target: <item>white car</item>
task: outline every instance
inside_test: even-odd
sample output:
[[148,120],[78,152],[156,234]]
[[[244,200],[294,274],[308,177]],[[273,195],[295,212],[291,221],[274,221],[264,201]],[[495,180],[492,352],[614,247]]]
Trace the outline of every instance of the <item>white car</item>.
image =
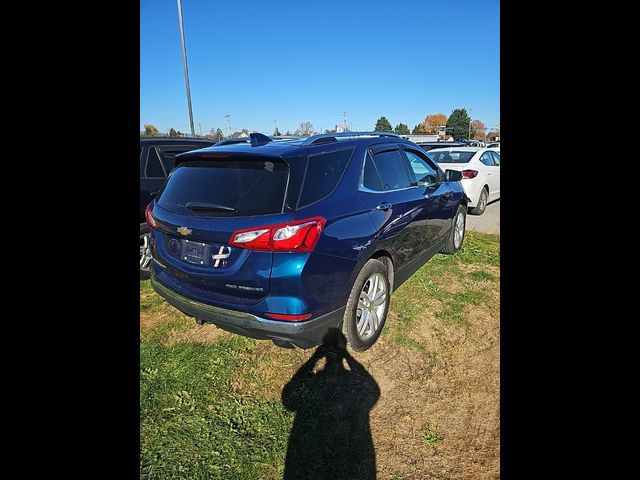
[[426,154],[440,165],[443,170],[449,169],[462,171],[462,178],[460,182],[466,194],[470,198],[469,206],[471,214],[482,215],[488,203],[500,199],[500,153],[494,148],[464,147],[457,147],[453,148],[441,148],[429,150]]

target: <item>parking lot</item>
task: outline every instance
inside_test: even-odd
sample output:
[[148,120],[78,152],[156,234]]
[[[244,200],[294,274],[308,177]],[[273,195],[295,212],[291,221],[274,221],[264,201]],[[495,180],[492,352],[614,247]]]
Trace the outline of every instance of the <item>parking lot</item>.
[[475,231],[492,234],[500,235],[500,199],[487,205],[485,212],[481,216],[471,215],[467,215],[467,230],[471,231]]

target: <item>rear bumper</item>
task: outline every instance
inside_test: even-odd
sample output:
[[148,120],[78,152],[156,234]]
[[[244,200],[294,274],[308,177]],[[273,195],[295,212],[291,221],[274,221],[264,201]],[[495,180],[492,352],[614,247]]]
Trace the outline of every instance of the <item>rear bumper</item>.
[[340,328],[346,306],[322,316],[301,322],[291,322],[266,319],[252,314],[218,307],[193,300],[178,293],[161,283],[151,270],[151,284],[155,291],[169,303],[187,315],[204,320],[230,332],[258,339],[272,339],[282,346],[289,344],[301,348],[309,348],[321,344],[325,336],[331,328]]

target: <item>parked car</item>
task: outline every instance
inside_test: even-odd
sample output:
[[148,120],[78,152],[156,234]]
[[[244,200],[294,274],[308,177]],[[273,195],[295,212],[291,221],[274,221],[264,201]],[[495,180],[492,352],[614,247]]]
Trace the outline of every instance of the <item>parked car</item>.
[[491,142],[487,144],[486,147],[489,148],[497,149],[498,153],[499,152],[500,146],[500,142]]
[[417,145],[391,133],[373,132],[326,134],[288,141],[273,141],[262,134],[251,134],[251,143],[219,146],[178,155],[174,171],[146,210],[147,221],[152,228],[151,286],[168,302],[201,324],[208,322],[235,333],[260,339],[271,339],[278,346],[308,348],[321,343],[330,330],[341,327],[352,349],[360,352],[371,347],[381,333],[387,314],[390,294],[437,252],[454,254],[463,244],[468,200],[459,181],[462,174],[452,170],[444,172]]
[[500,199],[500,154],[493,149],[473,147],[462,147],[459,148],[436,149],[429,151],[428,155],[444,169],[451,169],[461,171],[462,175],[461,183],[469,200],[470,213],[482,216],[488,203]]
[[438,148],[449,147],[447,148],[456,147],[462,147],[467,145],[461,142],[421,142],[417,143],[423,150],[427,151]]
[[203,139],[176,137],[140,137],[140,280],[149,278],[149,268],[151,257],[149,242],[150,229],[146,222],[144,211],[154,195],[160,188],[174,165],[175,155],[192,150],[211,146],[215,142]]

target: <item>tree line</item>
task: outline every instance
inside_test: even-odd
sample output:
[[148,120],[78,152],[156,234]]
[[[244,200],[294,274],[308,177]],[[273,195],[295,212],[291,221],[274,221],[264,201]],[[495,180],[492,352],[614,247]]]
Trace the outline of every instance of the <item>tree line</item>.
[[443,113],[438,113],[426,115],[425,119],[419,123],[409,132],[409,128],[405,123],[400,123],[393,127],[391,123],[385,116],[381,116],[377,121],[374,127],[375,131],[391,132],[401,135],[426,135],[430,134],[434,135],[439,134],[444,130],[446,138],[453,137],[454,140],[460,140],[464,139],[475,140],[485,140],[493,136],[497,135],[497,132],[487,132],[487,128],[482,121],[471,119],[466,109],[462,108],[458,108],[453,110],[449,116]]
[[[398,123],[394,128],[388,119],[384,116],[379,117],[373,129],[374,131],[391,132],[400,135],[440,134],[443,129],[447,138],[451,137],[455,140],[469,139],[478,140],[485,140],[498,134],[493,131],[487,132],[487,129],[482,121],[471,119],[466,109],[458,108],[453,110],[449,116],[442,113],[429,114],[410,131],[408,124]],[[291,136],[308,137],[320,133],[336,133],[336,129],[328,129],[323,132],[316,132],[311,122],[302,122],[294,132],[287,130],[284,135]],[[144,124],[144,131],[140,132],[141,136],[164,136],[154,125]],[[209,134],[203,137],[216,141],[225,139],[222,129],[211,129]],[[229,138],[235,138],[249,135],[248,129],[232,132]],[[171,128],[167,134],[171,137],[183,137],[184,133]],[[273,134],[276,138],[283,135],[276,126]],[[345,131],[350,131],[345,125]]]

